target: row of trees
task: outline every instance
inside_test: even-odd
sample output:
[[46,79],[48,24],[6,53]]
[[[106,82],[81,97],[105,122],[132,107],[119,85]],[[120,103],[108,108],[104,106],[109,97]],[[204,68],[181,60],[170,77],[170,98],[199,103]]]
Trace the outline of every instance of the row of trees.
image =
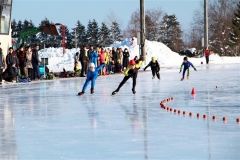
[[[221,55],[230,56],[240,56],[240,4],[239,0],[211,0],[209,4],[209,45],[210,49],[217,53]],[[188,47],[195,47],[201,49],[202,44],[202,39],[204,35],[204,27],[203,29],[204,24],[203,9],[202,10],[196,11],[195,15],[194,15],[190,33],[188,36]]]
[[[193,48],[202,49],[202,39],[204,35],[203,5],[194,15],[190,31],[184,38],[185,43],[183,40],[183,34],[180,23],[178,21],[176,15],[169,15],[165,13],[160,9],[156,9],[146,10],[145,15],[145,32],[146,30],[145,38],[149,40],[162,42],[174,51],[177,52],[185,48]],[[210,49],[221,55],[233,56],[240,55],[240,4],[239,0],[211,0],[209,4],[209,39]],[[137,37],[138,32],[140,32],[140,15],[138,10],[132,13],[127,29],[122,32],[117,21],[112,20],[109,26],[105,23],[98,24],[94,19],[88,22],[87,26],[85,26],[78,20],[75,28],[71,29],[66,26],[65,31],[67,47],[70,48],[75,47],[75,43],[79,46],[84,44],[107,46],[111,44],[115,41],[119,41],[124,38]],[[42,33],[37,35],[29,36],[25,41],[28,43],[40,43],[49,46],[60,47],[62,38],[61,35],[57,36],[52,36]],[[31,21],[17,21],[13,20],[12,25],[12,32],[13,37],[19,37],[19,35],[22,31],[35,26]],[[37,28],[40,28],[45,25],[50,23],[48,19],[43,19]],[[63,29],[59,26],[58,30],[62,32]]]
[[[99,27],[99,25],[95,19],[89,21],[87,27],[86,27],[79,21],[77,21],[76,27],[71,29],[68,28],[68,26],[64,25],[64,29],[62,25],[58,26],[56,25],[58,30],[60,34],[58,36],[48,35],[45,33],[41,32],[38,34],[30,35],[26,37],[26,39],[22,40],[25,42],[20,42],[20,41],[17,43],[38,44],[43,44],[47,47],[51,46],[54,47],[59,47],[61,44],[62,36],[62,32],[64,32],[66,43],[67,48],[71,48],[75,47],[76,44],[77,46],[84,45],[94,45],[107,46],[111,44],[115,41],[119,41],[123,39],[121,28],[120,30],[119,24],[115,21],[112,22],[110,26],[106,25],[103,21]],[[11,25],[12,29],[12,34],[13,38],[20,38],[22,32],[27,31],[32,28],[38,28],[39,30],[45,26],[48,26],[49,24],[53,24],[55,23],[51,22],[46,18],[44,20],[43,19],[39,25],[40,26],[36,26],[32,23],[31,19],[30,21],[26,20],[17,22],[13,20]]]
[[[68,48],[75,47],[76,42],[78,46],[83,45],[96,45],[107,46],[111,45],[115,41],[119,41],[123,39],[123,38],[136,37],[140,27],[140,22],[139,11],[135,11],[132,15],[129,23],[127,28],[123,34],[117,21],[112,21],[110,27],[105,23],[98,24],[94,19],[89,21],[86,27],[78,20],[75,28],[71,29],[65,26],[64,30],[66,37],[66,43]],[[174,51],[178,52],[183,49],[182,30],[181,32],[180,24],[177,19],[175,15],[168,15],[164,13],[159,9],[157,10],[147,10],[145,18],[146,26],[146,39],[154,41],[158,41],[164,43]],[[52,36],[42,33],[38,34],[29,36],[23,40],[27,43],[35,43],[44,44],[48,47],[49,46],[60,47],[62,38],[61,35],[57,36]],[[25,20],[16,22],[14,19],[12,22],[12,34],[14,38],[20,37],[21,32],[28,29],[32,27],[36,27],[31,21]],[[37,27],[38,29],[51,23],[46,17]],[[59,27],[58,29],[61,34],[63,32],[63,28]]]

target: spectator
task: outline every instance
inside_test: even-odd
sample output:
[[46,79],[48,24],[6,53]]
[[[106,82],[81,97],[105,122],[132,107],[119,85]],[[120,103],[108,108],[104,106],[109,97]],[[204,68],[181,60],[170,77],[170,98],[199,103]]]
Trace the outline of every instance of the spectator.
[[118,66],[121,66],[120,70],[122,70],[123,54],[122,50],[123,49],[119,48],[117,50],[117,63],[121,64]]
[[87,50],[85,46],[82,46],[80,50],[79,60],[81,64],[82,68],[81,72],[81,76],[84,77],[86,76],[87,70],[88,61],[89,61],[87,54]]
[[16,61],[14,55],[13,51],[14,53],[14,51],[12,47],[10,47],[9,50],[8,55],[7,53],[6,60],[7,68],[4,73],[4,79],[9,82],[12,82],[13,80],[16,76]]
[[94,63],[95,66],[97,66],[97,62],[98,58],[97,48],[95,48],[89,53],[89,57],[90,63]]
[[[2,80],[3,70],[5,67],[4,55],[3,54],[1,46],[0,48],[0,86],[2,84]],[[0,44],[1,45],[1,42]]]
[[34,81],[37,77],[38,81],[40,79],[39,66],[40,62],[38,53],[39,47],[40,46],[36,46],[32,51],[32,63],[33,69],[32,74],[32,78]]
[[125,48],[123,54],[123,69],[127,68],[129,61],[130,54],[129,53],[127,48]]
[[105,66],[106,74],[110,74],[109,66],[110,64],[110,57],[111,59],[110,54],[110,50],[108,49],[106,49],[104,50],[105,54]]
[[26,75],[25,66],[26,68],[26,52],[24,51],[24,47],[22,46],[20,46],[20,48],[17,53],[17,55],[19,63],[20,75],[25,77]]
[[32,56],[32,51],[30,47],[27,47],[26,50],[26,71],[27,75],[26,76],[29,80],[33,80],[33,71]]
[[[100,51],[99,57],[100,65],[105,64],[106,56],[104,49],[105,48],[101,48]],[[100,75],[105,75],[105,70],[104,72],[105,66],[103,66],[100,71]]]
[[204,53],[206,60],[206,64],[210,63],[209,62],[210,51],[207,47],[204,51]]
[[114,64],[117,64],[118,57],[117,52],[113,46],[112,51],[112,59],[114,62]]

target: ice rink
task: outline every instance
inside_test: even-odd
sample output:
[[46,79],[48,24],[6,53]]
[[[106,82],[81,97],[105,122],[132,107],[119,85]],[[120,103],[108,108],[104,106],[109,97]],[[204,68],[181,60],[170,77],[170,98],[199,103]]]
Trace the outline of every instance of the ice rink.
[[[0,87],[0,160],[7,160],[121,160],[240,160],[240,125],[236,123],[236,118],[240,116],[240,64],[232,64],[228,65],[214,65],[197,67],[198,71],[191,71],[189,80],[180,81],[181,77],[178,69],[161,69],[161,80],[152,79],[151,72],[140,72],[137,80],[136,95],[131,93],[132,82],[130,78],[117,95],[111,97],[111,92],[116,88],[124,76],[120,74],[108,76],[102,76],[97,79],[94,96],[90,94],[90,89],[83,97],[75,96],[82,88],[85,78],[79,78],[49,81],[43,81],[26,84],[4,85]],[[198,119],[194,116],[191,118],[186,116],[170,113],[160,108],[159,101],[172,96],[174,101],[167,104],[175,108],[196,113],[211,115],[217,115],[216,123],[210,119]],[[191,93],[193,86],[196,90],[196,96],[192,98]],[[223,123],[221,117],[227,116],[227,122]]]

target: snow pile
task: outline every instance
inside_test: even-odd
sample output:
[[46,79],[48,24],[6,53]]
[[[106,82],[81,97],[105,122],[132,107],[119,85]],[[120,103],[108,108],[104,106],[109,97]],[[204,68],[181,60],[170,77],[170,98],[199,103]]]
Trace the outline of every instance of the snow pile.
[[[178,53],[174,52],[169,48],[161,42],[151,41],[146,40],[145,46],[146,50],[146,62],[147,64],[150,60],[151,62],[151,57],[156,57],[161,66],[161,67],[170,68],[178,68],[182,64],[183,58],[185,56],[180,56]],[[137,40],[138,39],[135,38],[131,39],[127,39],[121,42],[117,42],[112,45],[112,47],[118,47],[123,49],[127,47],[130,51],[131,57],[130,55],[131,60],[135,56],[139,56],[139,45],[137,45]],[[240,63],[240,57],[221,57],[217,54],[211,54],[210,57],[210,64],[225,64]],[[202,58],[189,58],[189,59],[195,66],[199,66],[203,62],[205,65],[205,57],[200,57]]]
[[62,72],[64,68],[67,71],[73,71],[74,67],[74,57],[75,53],[79,51],[79,49],[65,49],[65,53],[63,53],[63,49],[61,48],[46,48],[39,51],[39,57],[42,58],[48,58],[48,65],[47,65],[51,73],[52,72]]
[[[147,63],[152,60],[151,59],[152,57],[156,57],[161,65],[161,66],[168,67],[176,66],[176,62],[178,63],[177,65],[180,65],[182,61],[182,58],[179,54],[172,51],[165,45],[162,43],[154,41],[149,41],[147,39],[145,45],[147,46],[145,47],[146,51],[146,61]],[[137,39],[135,38],[131,39],[125,39],[125,40],[121,42],[117,42],[112,45],[112,47],[118,48],[122,48],[124,51],[124,48],[128,48],[130,52],[130,59],[132,59],[136,56],[140,57],[139,56],[139,45],[137,45]]]
[[[73,71],[74,65],[74,56],[77,51],[79,51],[79,49],[69,49],[71,50],[66,49],[64,55],[62,48],[48,48],[46,49],[40,50],[39,53],[40,58],[48,58],[48,68],[49,68],[51,72],[59,72],[63,71],[63,67],[67,71]],[[146,40],[146,65],[150,60],[151,62],[151,57],[156,57],[160,63],[161,67],[170,68],[179,68],[182,62],[183,58],[184,57],[179,55],[179,54],[172,51],[165,45],[163,43],[154,41],[150,41]],[[132,38],[130,39],[126,39],[120,42],[115,43],[110,47],[121,48],[123,49],[128,48],[130,52],[130,59],[132,59],[136,56],[140,57],[139,56],[139,45],[137,45],[137,40],[136,38]],[[240,63],[240,57],[220,57],[220,56],[216,54],[212,54],[211,56],[210,54],[210,64],[221,64]],[[205,58],[203,57],[201,58],[189,58],[190,61],[196,66],[197,66],[201,65],[201,62],[205,63]]]

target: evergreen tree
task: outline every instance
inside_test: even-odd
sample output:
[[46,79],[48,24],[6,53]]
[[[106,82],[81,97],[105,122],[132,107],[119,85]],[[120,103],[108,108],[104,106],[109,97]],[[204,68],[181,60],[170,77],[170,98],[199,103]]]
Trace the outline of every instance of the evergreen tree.
[[119,25],[116,21],[113,21],[111,27],[111,40],[112,42],[117,41],[121,41],[123,37],[121,33],[121,31]]
[[99,31],[98,24],[94,18],[93,21],[89,21],[87,29],[87,40],[89,45],[97,46],[99,41]]
[[[51,45],[49,44],[54,42],[49,39],[53,39],[45,33],[41,32],[39,36],[38,37],[39,41],[45,46],[43,47],[47,47]],[[40,22],[39,28],[43,28],[45,26],[50,25],[50,21],[46,18]]]
[[109,35],[110,31],[106,24],[104,23],[102,23],[99,34],[99,45],[104,46],[108,46],[112,44],[112,42],[110,38],[110,33]]
[[78,46],[85,45],[87,45],[87,40],[85,26],[83,24],[82,25],[80,21],[77,21],[76,32],[77,32],[77,36]]
[[163,43],[165,44],[171,49],[176,52],[179,52],[183,47],[182,33],[179,22],[178,23],[177,19],[175,15],[165,15],[163,18],[162,26],[163,32]]
[[233,32],[230,33],[230,45],[234,47],[237,47],[238,48],[238,52],[239,54],[240,40],[240,1],[237,6],[238,6],[237,10],[234,15],[234,17],[232,21],[232,28]]
[[28,20],[24,20],[23,23],[23,30],[24,30],[30,27],[30,24]]
[[[34,27],[34,25],[30,19],[30,21],[26,20],[25,19],[22,25],[22,31],[25,31],[30,29]],[[25,40],[26,43],[31,44],[39,42],[38,41],[38,40],[35,35],[29,35]]]
[[17,23],[15,30],[16,34],[15,35],[17,39],[18,37],[18,42],[16,42],[20,44],[23,43],[22,40],[20,40],[19,36],[21,31],[23,30],[23,25],[21,20],[20,19]]
[[13,19],[11,23],[12,35],[13,38],[17,38],[18,34],[17,27],[17,23],[15,19]]
[[31,19],[29,22],[29,27],[35,27],[35,26],[32,21]]
[[16,27],[16,30],[18,33],[22,31],[23,29],[23,25],[21,20],[19,20]]

